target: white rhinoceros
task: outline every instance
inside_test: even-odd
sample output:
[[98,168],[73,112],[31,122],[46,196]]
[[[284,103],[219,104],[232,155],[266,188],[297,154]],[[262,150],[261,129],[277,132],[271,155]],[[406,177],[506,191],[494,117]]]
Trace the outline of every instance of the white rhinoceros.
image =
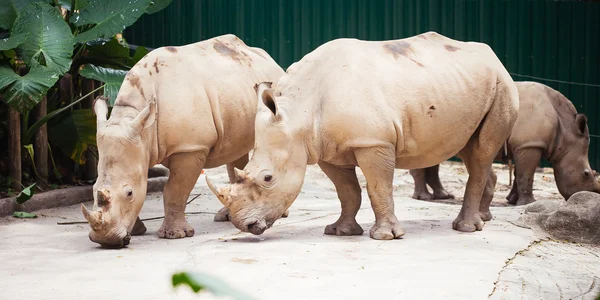
[[160,162],[171,171],[164,190],[165,218],[158,232],[159,238],[180,238],[193,236],[194,230],[188,223],[184,215],[187,199],[203,168],[211,168],[226,164],[233,170],[233,165],[243,167],[248,160],[247,156],[254,143],[254,122],[257,108],[255,84],[265,81],[275,81],[285,73],[263,49],[249,47],[234,35],[224,35],[200,42],[178,47],[162,47],[151,52],[143,58],[129,71],[119,92],[111,116],[107,121],[107,106],[104,100],[96,101],[94,107],[97,118],[97,142],[99,155],[98,178],[94,186],[94,211],[89,211],[82,205],[82,210],[92,229],[89,235],[90,240],[107,247],[121,247],[128,244],[131,235],[145,231],[141,222],[137,219],[146,195],[147,175],[148,168]]
[[237,171],[242,179],[228,187],[219,189],[208,179],[209,186],[229,211],[231,221],[240,230],[260,234],[273,224],[291,205],[301,190],[307,165],[317,163],[334,184],[341,202],[341,217],[325,229],[325,234],[346,235],[360,235],[363,231],[355,219],[361,202],[361,191],[354,168],[359,166],[367,179],[367,191],[377,220],[369,232],[373,239],[392,239],[405,234],[394,213],[392,180],[395,168],[409,169],[433,166],[455,155],[462,158],[470,174],[466,188],[464,205],[452,225],[455,230],[470,232],[482,229],[485,220],[490,220],[489,203],[494,190],[485,185],[492,180],[491,167],[494,157],[509,134],[517,116],[519,106],[517,89],[509,74],[489,46],[480,43],[455,41],[432,31],[410,38],[386,41],[362,41],[354,39],[337,39],[322,45],[291,66],[283,77],[271,88],[264,84],[259,85],[258,100],[264,104],[258,109],[255,127],[256,142],[252,158],[243,171]]

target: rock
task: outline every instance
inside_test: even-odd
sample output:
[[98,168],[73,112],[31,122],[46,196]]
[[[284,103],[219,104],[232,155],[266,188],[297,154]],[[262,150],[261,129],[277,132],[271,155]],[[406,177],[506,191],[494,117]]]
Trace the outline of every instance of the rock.
[[546,237],[573,242],[595,244],[600,245],[600,194],[589,192],[579,192],[572,195],[567,202],[560,200],[554,200],[538,201],[528,206],[521,217],[514,223],[516,225],[533,229],[537,233]]
[[168,177],[169,175],[169,170],[165,167],[159,164],[160,165],[156,165],[148,170],[148,178],[163,177]]

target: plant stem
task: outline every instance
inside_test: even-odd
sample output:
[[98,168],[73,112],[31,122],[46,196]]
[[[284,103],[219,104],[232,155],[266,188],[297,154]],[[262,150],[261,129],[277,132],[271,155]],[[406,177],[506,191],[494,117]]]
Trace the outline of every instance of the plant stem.
[[93,90],[87,94],[76,100],[64,107],[56,110],[48,114],[44,117],[35,123],[26,131],[24,142],[30,143],[29,142],[36,131],[44,124],[50,120],[50,119],[66,110],[83,100],[90,95],[99,90],[103,88],[106,85],[104,84],[99,87]]

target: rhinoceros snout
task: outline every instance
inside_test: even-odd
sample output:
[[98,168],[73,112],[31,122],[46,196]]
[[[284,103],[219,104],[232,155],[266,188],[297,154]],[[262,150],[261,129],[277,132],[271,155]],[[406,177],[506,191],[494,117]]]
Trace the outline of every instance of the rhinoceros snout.
[[250,232],[255,235],[261,235],[268,227],[265,221],[260,221],[256,220],[258,221],[253,221],[246,224],[246,228],[248,232]]
[[128,233],[122,238],[117,237],[111,238],[99,238],[94,232],[90,232],[89,237],[89,239],[93,242],[100,244],[101,248],[113,249],[117,249],[122,248],[128,245],[129,245],[131,239],[131,235],[132,234]]

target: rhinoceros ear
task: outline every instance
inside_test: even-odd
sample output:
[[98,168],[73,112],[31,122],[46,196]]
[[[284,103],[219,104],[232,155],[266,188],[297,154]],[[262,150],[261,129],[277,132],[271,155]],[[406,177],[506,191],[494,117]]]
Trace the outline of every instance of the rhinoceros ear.
[[135,119],[131,121],[130,125],[134,132],[140,134],[142,130],[154,124],[156,117],[156,99],[153,99],[138,115]]
[[270,110],[274,117],[278,117],[278,109],[271,84],[270,82],[264,82],[259,84],[256,88],[259,99],[259,107],[261,102],[266,108]]
[[99,97],[95,99],[93,105],[94,113],[96,114],[97,118],[97,127],[101,127],[98,125],[102,125],[105,121],[106,123],[108,113],[107,98],[103,97],[104,96],[99,96]]
[[577,126],[579,133],[583,135],[587,132],[587,119],[585,115],[583,114],[577,114],[575,118],[575,122]]

